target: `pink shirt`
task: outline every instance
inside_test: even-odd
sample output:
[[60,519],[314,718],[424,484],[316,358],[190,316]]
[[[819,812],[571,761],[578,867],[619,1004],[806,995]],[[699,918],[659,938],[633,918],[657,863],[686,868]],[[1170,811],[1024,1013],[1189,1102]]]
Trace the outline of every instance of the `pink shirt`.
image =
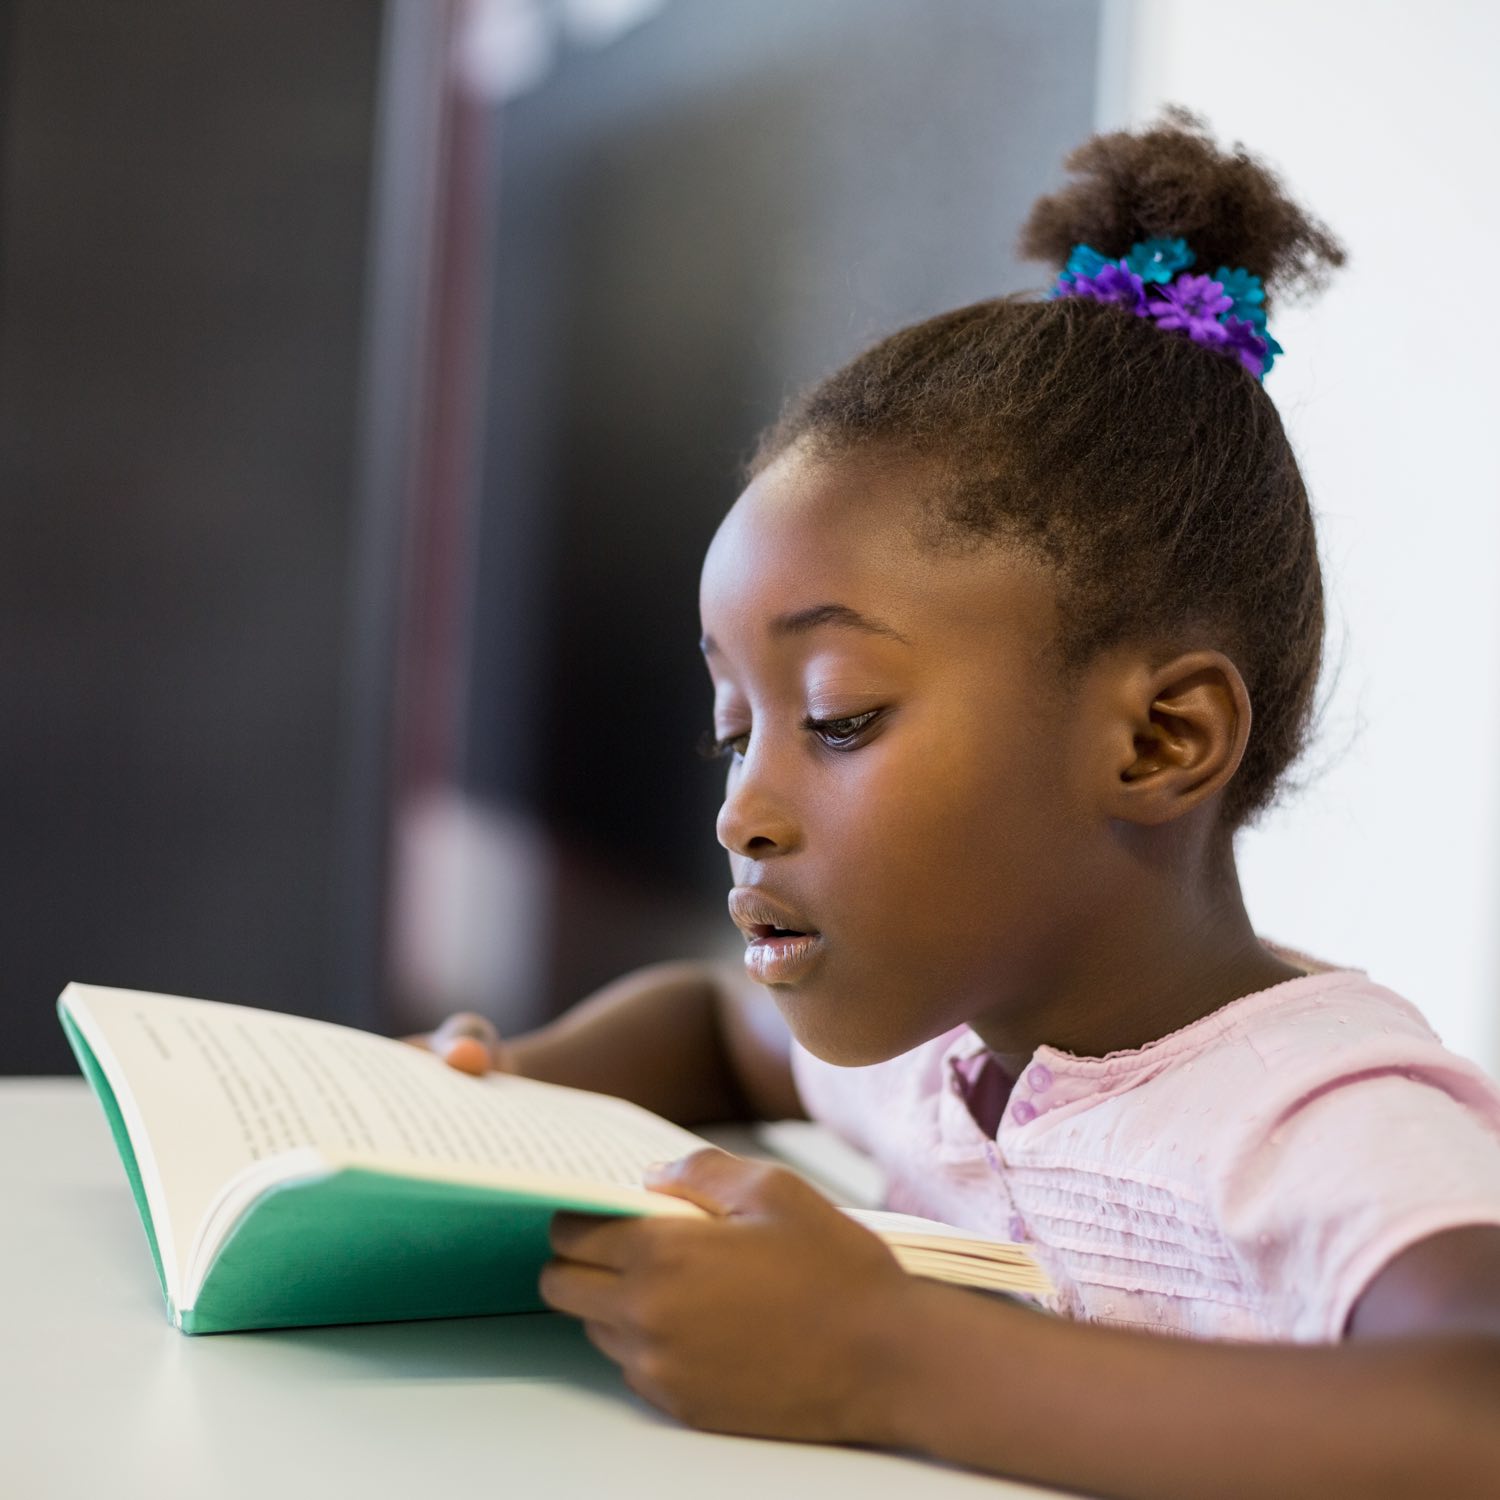
[[1053,1310],[1083,1320],[1212,1338],[1336,1341],[1357,1298],[1379,1270],[1404,1248],[1448,1227],[1500,1223],[1500,1092],[1481,1070],[1445,1050],[1414,1006],[1355,970],[1321,970],[1250,995],[1142,1049],[1092,1059],[1042,1046],[1013,1083],[969,1028],[960,1027],[884,1064],[843,1070],[794,1049],[794,1071],[807,1112],[874,1157],[889,1175],[889,1206],[1032,1244],[1059,1289]]

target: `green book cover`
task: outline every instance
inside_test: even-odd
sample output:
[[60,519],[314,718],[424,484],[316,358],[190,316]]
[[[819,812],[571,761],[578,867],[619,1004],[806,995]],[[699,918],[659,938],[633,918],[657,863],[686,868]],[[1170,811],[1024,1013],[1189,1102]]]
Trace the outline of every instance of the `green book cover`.
[[[549,1222],[556,1211],[698,1216],[696,1206],[639,1187],[647,1165],[698,1150],[701,1138],[622,1100],[509,1075],[470,1079],[418,1048],[329,1023],[223,1003],[74,984],[58,1000],[61,1023],[107,1118],[146,1232],[170,1319],[187,1333],[537,1311],[539,1271],[549,1258]],[[909,1271],[991,1290],[1045,1294],[1050,1284],[1026,1249],[909,1216],[849,1210],[883,1238]]]
[[[317,1022],[207,1002],[71,985],[57,1004],[66,1035],[106,1115],[135,1199],[172,1320],[187,1334],[539,1310],[538,1273],[548,1258],[550,1217],[563,1207],[602,1213],[679,1210],[679,1204],[634,1189],[645,1163],[701,1144],[695,1137],[625,1103],[521,1080],[467,1080],[405,1044]],[[518,1184],[473,1179],[510,1170],[478,1159],[379,1164],[380,1106],[411,1113],[418,1086],[429,1110],[456,1099],[470,1113],[524,1089],[523,1106],[542,1100],[595,1112],[582,1133],[608,1132],[603,1165],[615,1183],[584,1180],[600,1161],[579,1162],[580,1181],[537,1184],[523,1168]],[[360,1059],[340,1082],[344,1111],[358,1109],[376,1148],[365,1163],[320,1156],[317,1141],[300,1139],[282,1155],[245,1149],[245,1113],[257,1099],[264,1110],[290,1107],[272,1096],[274,1076],[287,1091],[301,1081],[268,1063],[276,1036],[295,1036],[294,1057],[315,1048]],[[191,1197],[174,1198],[173,1180],[201,1179],[214,1149],[223,1152],[223,1193],[208,1200],[196,1223],[171,1223],[176,1215],[193,1217]],[[303,1069],[309,1081],[298,1114],[300,1135],[318,1132],[317,1088],[331,1089],[329,1063]],[[238,1047],[245,1077],[226,1084],[224,1053]],[[538,1164],[556,1174],[566,1152],[548,1148]],[[365,1053],[382,1057],[373,1070]]]

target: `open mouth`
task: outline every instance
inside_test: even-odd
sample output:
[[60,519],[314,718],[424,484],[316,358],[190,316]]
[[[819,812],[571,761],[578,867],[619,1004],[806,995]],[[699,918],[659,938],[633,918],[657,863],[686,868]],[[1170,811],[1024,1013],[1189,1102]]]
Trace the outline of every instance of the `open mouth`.
[[771,922],[747,920],[747,913],[741,910],[738,923],[746,939],[745,968],[750,977],[764,984],[794,984],[804,981],[821,960],[824,946],[823,936],[816,930],[783,925]]
[[803,914],[791,903],[756,886],[737,885],[729,893],[729,914],[748,944],[785,944],[803,939],[818,938],[819,932],[801,919]]

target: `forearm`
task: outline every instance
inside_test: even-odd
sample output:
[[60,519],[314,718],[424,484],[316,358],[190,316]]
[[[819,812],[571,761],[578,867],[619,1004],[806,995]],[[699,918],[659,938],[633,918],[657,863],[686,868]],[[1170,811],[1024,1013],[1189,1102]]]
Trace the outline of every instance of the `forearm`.
[[656,965],[624,976],[580,1003],[554,1023],[507,1043],[510,1066],[529,1077],[624,1097],[683,1125],[746,1118],[750,1111],[731,1065],[719,1017],[721,1000],[718,974],[708,963],[681,962]]
[[1319,1347],[1201,1343],[1064,1322],[940,1286],[921,1283],[888,1333],[887,1372],[864,1420],[866,1438],[980,1468],[1125,1500],[1199,1500],[1202,1496],[1324,1500],[1335,1497],[1491,1496],[1500,1482],[1500,1426],[1493,1421],[1500,1394],[1500,1342],[1482,1337],[1407,1338]]

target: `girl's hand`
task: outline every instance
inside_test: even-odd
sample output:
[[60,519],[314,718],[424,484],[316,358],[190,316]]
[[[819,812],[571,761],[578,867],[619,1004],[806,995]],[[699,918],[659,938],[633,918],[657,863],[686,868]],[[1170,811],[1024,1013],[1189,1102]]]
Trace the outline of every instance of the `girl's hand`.
[[553,1222],[552,1244],[558,1258],[544,1268],[539,1288],[548,1305],[581,1318],[590,1341],[621,1366],[630,1387],[688,1424],[722,1431],[807,1440],[876,1442],[885,1429],[877,1378],[885,1349],[910,1305],[913,1282],[877,1237],[844,1215],[792,1173],[707,1148],[648,1175],[647,1186],[694,1201],[716,1217],[709,1219],[604,1219],[563,1212]]
[[410,1044],[430,1050],[458,1071],[477,1076],[492,1072],[515,1072],[508,1051],[493,1024],[478,1013],[458,1013],[448,1018],[433,1031],[404,1038]]

